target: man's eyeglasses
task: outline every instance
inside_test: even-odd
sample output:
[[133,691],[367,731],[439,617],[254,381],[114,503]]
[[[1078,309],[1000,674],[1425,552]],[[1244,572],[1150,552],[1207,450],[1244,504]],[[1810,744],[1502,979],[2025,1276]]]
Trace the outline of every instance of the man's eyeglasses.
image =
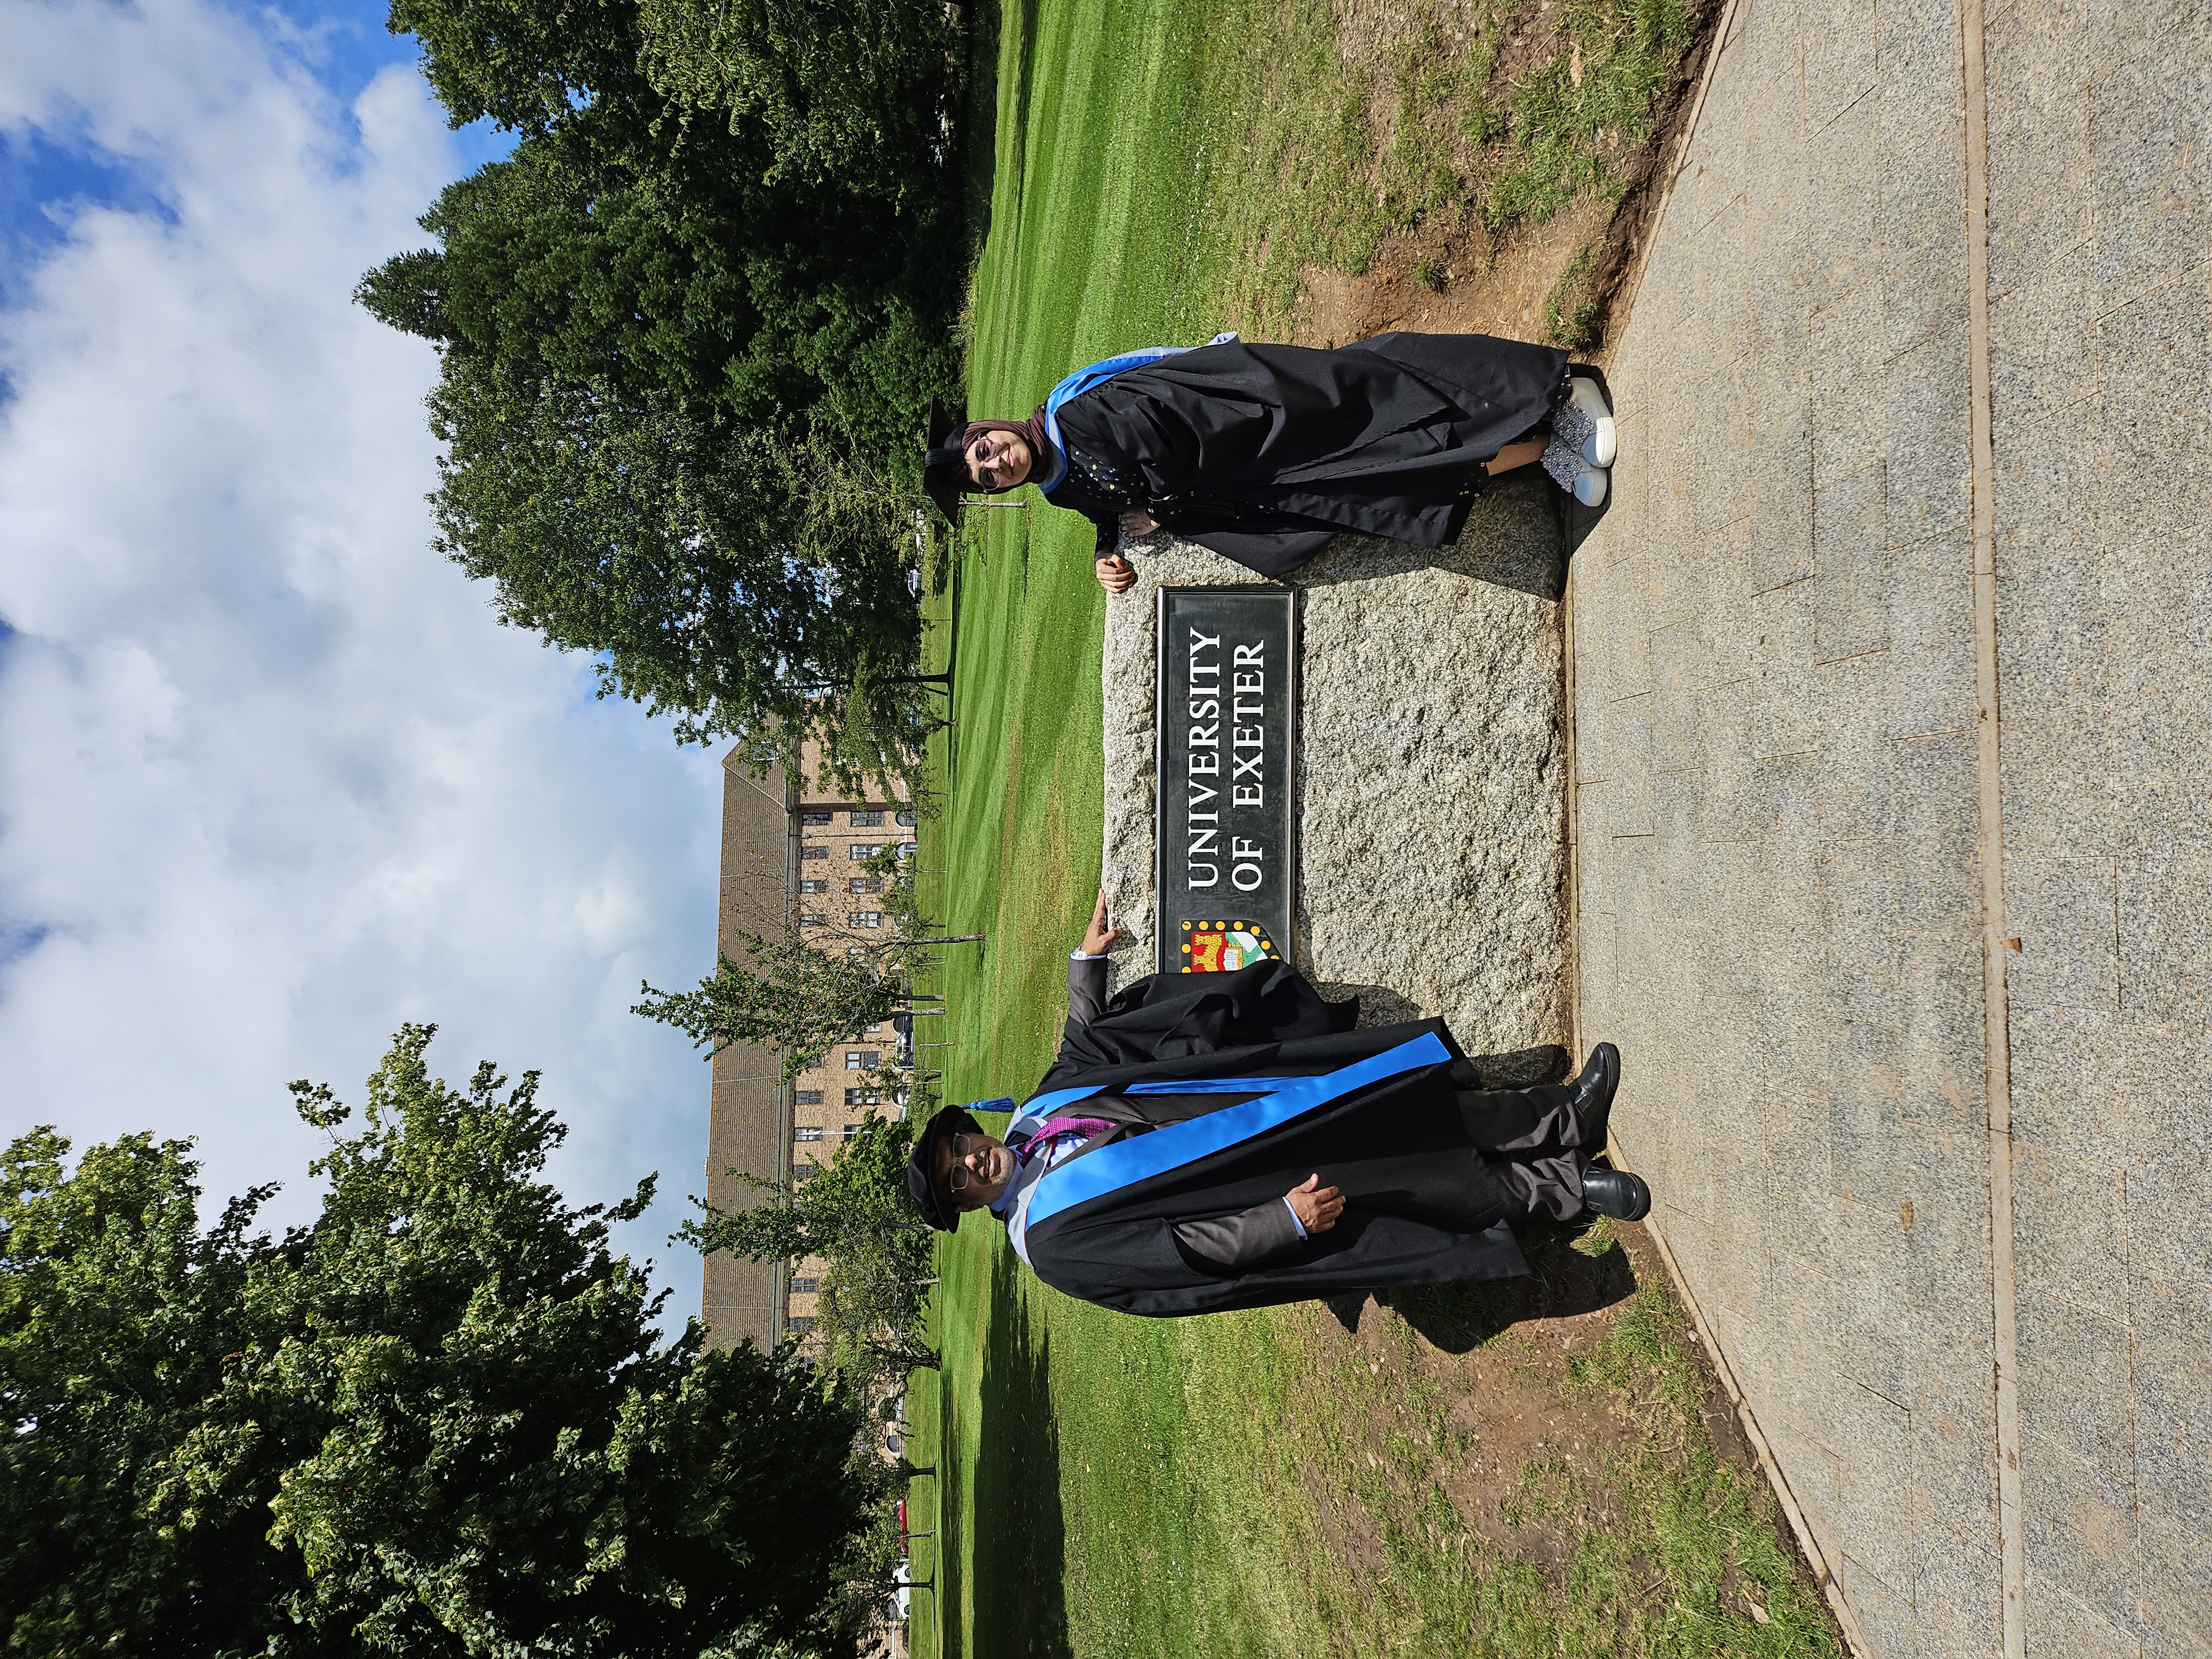
[[947,1176],[947,1187],[951,1192],[957,1194],[965,1191],[972,1180],[980,1182],[965,1165],[964,1160],[985,1144],[980,1139],[963,1134],[951,1136],[950,1144],[954,1163]]

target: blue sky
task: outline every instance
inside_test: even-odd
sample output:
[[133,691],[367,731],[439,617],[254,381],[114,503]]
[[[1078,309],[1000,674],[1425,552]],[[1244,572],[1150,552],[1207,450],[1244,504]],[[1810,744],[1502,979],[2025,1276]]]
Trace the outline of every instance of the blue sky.
[[273,1223],[305,1218],[314,1139],[290,1114],[289,1079],[328,1080],[351,1103],[402,1020],[438,1022],[433,1062],[458,1084],[483,1059],[544,1073],[541,1096],[572,1127],[556,1173],[579,1201],[613,1198],[657,1169],[662,1200],[623,1240],[656,1262],[678,1316],[697,1309],[698,1261],[665,1242],[701,1183],[708,1079],[683,1038],[629,1014],[640,980],[682,986],[712,966],[720,768],[630,705],[593,700],[587,665],[495,623],[486,594],[428,548],[435,456],[422,410],[436,361],[349,302],[361,271],[423,238],[414,222],[442,185],[502,150],[499,134],[449,129],[379,6],[0,2],[0,1135],[52,1121],[81,1144],[141,1129],[198,1138],[211,1197],[280,1179]]

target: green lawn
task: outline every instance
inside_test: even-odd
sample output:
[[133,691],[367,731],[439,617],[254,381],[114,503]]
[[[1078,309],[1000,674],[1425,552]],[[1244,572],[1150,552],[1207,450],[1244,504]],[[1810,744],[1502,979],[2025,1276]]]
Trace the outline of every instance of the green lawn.
[[[1514,1317],[1560,1310],[1595,1283],[1630,1288],[1624,1251],[1601,1232],[1538,1243],[1539,1280],[1509,1291],[1440,1293],[1368,1313],[1356,1341],[1313,1306],[1164,1322],[1115,1316],[1040,1288],[982,1220],[945,1243],[933,1321],[944,1369],[915,1376],[908,1401],[917,1463],[935,1466],[913,1489],[918,1577],[910,1643],[915,1655],[1770,1654],[1832,1653],[1814,1594],[1777,1536],[1765,1487],[1713,1454],[1679,1316],[1648,1271],[1623,1313],[1574,1353],[1529,1346]],[[995,162],[970,313],[969,410],[1022,416],[1071,368],[1140,343],[1199,343],[1231,317],[1254,335],[1277,334],[1304,262],[1358,269],[1384,234],[1432,211],[1480,212],[1481,194],[1444,163],[1424,112],[1463,112],[1481,38],[1445,50],[1417,6],[1405,37],[1358,74],[1344,68],[1329,9],[1299,0],[1057,0],[995,19]],[[1096,891],[1101,830],[1099,655],[1104,596],[1091,577],[1088,523],[1044,507],[969,514],[957,582],[956,727],[930,755],[945,808],[921,834],[949,932],[988,933],[943,970],[947,1018],[931,1021],[951,1099],[1024,1095],[1048,1061],[1064,1011],[1064,964]],[[1518,1378],[1613,1431],[1597,1464],[1516,1454],[1503,1504],[1468,1486],[1487,1448],[1454,1399],[1474,1377]],[[1401,137],[1372,171],[1366,108],[1390,96]]]

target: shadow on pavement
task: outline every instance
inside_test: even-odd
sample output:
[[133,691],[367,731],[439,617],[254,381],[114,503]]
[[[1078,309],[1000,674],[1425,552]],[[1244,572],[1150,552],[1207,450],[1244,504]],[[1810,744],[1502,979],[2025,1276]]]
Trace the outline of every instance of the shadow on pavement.
[[991,1299],[992,1317],[981,1382],[981,1453],[971,1475],[975,1488],[974,1647],[978,1653],[1030,1655],[1033,1659],[1056,1659],[1070,1652],[1063,1589],[1065,1522],[1060,1503],[1059,1441],[1049,1390],[1048,1340],[1033,1324],[1019,1279],[1023,1271],[1011,1249],[1000,1249],[994,1261]]

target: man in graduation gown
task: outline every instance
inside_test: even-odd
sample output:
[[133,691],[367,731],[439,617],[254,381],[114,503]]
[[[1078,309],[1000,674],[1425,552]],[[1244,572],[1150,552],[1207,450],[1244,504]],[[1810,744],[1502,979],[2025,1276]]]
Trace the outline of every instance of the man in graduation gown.
[[1617,1051],[1601,1043],[1581,1073],[1563,1085],[1491,1091],[1440,1020],[1356,1030],[1357,1002],[1328,1004],[1288,965],[1269,961],[1228,975],[1151,975],[1104,1003],[1105,950],[1119,934],[1105,928],[1103,896],[1089,935],[1070,963],[1070,1016],[1058,1059],[1000,1139],[985,1133],[965,1107],[947,1106],[928,1123],[908,1164],[908,1193],[930,1225],[950,1231],[968,1209],[989,1208],[1039,1278],[1066,1293],[1127,1313],[1169,1317],[1411,1285],[1507,1277],[1528,1271],[1516,1235],[1532,1218],[1573,1219],[1594,1212],[1636,1219],[1649,1208],[1649,1194],[1637,1176],[1595,1165],[1620,1070]]

